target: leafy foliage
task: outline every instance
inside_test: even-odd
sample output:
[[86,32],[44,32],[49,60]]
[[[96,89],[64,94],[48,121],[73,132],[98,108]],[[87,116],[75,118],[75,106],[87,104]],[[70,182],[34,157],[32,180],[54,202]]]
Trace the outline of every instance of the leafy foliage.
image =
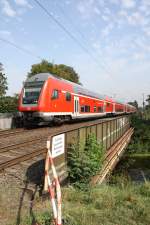
[[149,108],[150,106],[150,95],[148,95],[146,100],[148,104]]
[[44,60],[40,63],[32,65],[31,70],[28,74],[28,77],[30,77],[38,73],[44,73],[48,72],[58,76],[60,77],[76,83],[79,83],[79,76],[72,67],[67,66],[63,64],[58,65],[56,64],[51,63],[46,60]]
[[6,113],[13,112],[17,111],[18,100],[18,96],[16,95],[12,97],[13,96],[5,96],[6,92],[8,89],[7,78],[3,72],[3,66],[0,62],[0,113]]
[[141,118],[136,115],[137,116],[133,116],[132,121],[132,125],[135,129],[134,135],[132,139],[131,143],[128,148],[130,152],[150,152],[150,120],[145,120]]
[[2,96],[4,97],[0,97],[0,113],[7,113],[16,112],[17,110],[18,100],[17,96],[12,97],[10,96]]
[[30,214],[30,217],[26,217],[23,222],[23,224],[29,225],[34,224],[47,225],[49,225],[53,224],[53,220],[52,213],[48,212],[50,211],[45,211],[42,213],[36,213],[36,220],[35,217],[34,219],[35,215],[31,216]]
[[95,175],[100,168],[101,168],[103,159],[103,150],[100,144],[98,144],[94,135],[92,134],[90,134],[87,139],[85,145],[81,144],[81,142],[78,146],[77,144],[73,145],[71,150],[70,150],[68,158],[69,174],[70,179],[71,183],[73,183],[79,186],[80,188],[82,185],[83,184],[88,184],[90,180],[91,177]]
[[8,90],[7,81],[7,79],[4,73],[3,72],[3,66],[0,62],[0,96],[4,96],[5,95],[7,90]]
[[136,100],[132,102],[129,102],[127,103],[137,108],[138,110],[138,102]]

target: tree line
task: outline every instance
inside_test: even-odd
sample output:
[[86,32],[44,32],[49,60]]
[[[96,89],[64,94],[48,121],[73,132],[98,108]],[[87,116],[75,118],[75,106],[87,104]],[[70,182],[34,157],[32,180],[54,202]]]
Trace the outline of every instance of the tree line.
[[7,78],[4,72],[3,64],[1,62],[0,64],[0,113],[13,112],[17,111],[17,105],[18,99],[17,95],[11,96],[6,96],[6,93],[8,89],[8,85]]

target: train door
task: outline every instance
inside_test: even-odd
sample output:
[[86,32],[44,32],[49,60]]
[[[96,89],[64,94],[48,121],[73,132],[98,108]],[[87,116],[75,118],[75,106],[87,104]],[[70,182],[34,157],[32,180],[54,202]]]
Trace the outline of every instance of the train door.
[[115,103],[113,103],[113,113],[115,113]]
[[75,96],[74,97],[74,115],[77,116],[79,115],[79,97]]

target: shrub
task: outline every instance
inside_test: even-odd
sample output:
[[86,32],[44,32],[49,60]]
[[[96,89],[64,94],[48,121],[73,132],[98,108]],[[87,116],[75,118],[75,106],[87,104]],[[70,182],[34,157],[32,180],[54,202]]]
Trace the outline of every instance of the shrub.
[[0,113],[7,113],[16,112],[17,110],[18,101],[17,97],[6,96],[4,97],[0,97]]
[[103,153],[103,149],[101,145],[97,142],[95,136],[92,134],[90,134],[86,140],[86,142],[85,144],[81,144],[83,143],[73,145],[68,155],[68,160],[69,174],[70,182],[75,184],[80,187],[85,184],[87,185],[89,182],[91,177],[95,175],[100,169],[101,168],[104,154]]
[[132,126],[135,128],[134,135],[129,146],[128,147],[129,152],[132,153],[138,153],[142,152],[145,153],[150,152],[150,120],[146,120],[142,119],[138,116],[133,116],[132,119]]

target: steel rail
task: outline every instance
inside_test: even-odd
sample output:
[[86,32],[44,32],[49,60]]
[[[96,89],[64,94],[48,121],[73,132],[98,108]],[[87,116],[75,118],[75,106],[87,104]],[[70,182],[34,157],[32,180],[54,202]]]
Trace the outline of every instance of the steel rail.
[[[0,130],[0,138],[3,137],[4,137],[7,136],[5,137],[16,135],[17,134],[28,133],[35,130],[35,129],[28,130],[23,128],[19,128],[15,129],[10,129],[4,130]],[[40,128],[42,130],[46,128]]]
[[40,140],[45,141],[48,139],[43,137],[42,137],[40,138],[34,139],[26,141],[19,143],[8,145],[0,148],[0,154],[6,152],[16,149],[19,149],[17,148],[27,146],[34,143],[37,143],[37,141],[42,141]]
[[11,136],[19,133],[26,132],[28,131],[26,130],[25,130],[22,128],[18,129],[13,129],[1,130],[0,133],[0,137],[4,137],[8,135]]
[[43,154],[46,154],[43,156],[46,156],[47,149],[45,148],[47,147],[43,148],[37,150],[30,153],[24,154],[26,155],[19,156],[13,159],[12,159],[0,164],[0,172],[9,167],[16,165],[20,163],[28,160]]

